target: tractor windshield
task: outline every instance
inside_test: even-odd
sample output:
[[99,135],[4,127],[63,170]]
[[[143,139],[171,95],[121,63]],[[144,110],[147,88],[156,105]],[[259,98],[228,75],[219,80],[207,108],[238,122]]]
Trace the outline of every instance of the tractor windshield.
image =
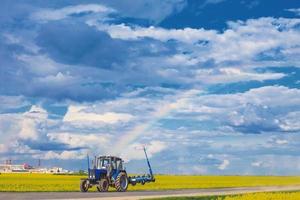
[[110,164],[110,159],[106,158],[98,158],[97,167],[98,169],[103,168],[107,168]]

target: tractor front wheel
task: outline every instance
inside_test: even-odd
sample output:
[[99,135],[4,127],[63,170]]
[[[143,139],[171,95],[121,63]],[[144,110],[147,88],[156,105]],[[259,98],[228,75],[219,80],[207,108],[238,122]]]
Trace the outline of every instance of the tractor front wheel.
[[124,172],[120,172],[117,177],[115,183],[115,187],[118,192],[125,192],[127,190],[128,186],[128,181],[127,174]]
[[87,180],[85,179],[83,180],[81,180],[80,183],[80,191],[83,192],[87,192],[89,188],[89,185]]
[[107,179],[106,178],[102,178],[104,179],[101,179],[98,186],[97,185],[97,190],[100,192],[107,192],[109,188],[109,184]]

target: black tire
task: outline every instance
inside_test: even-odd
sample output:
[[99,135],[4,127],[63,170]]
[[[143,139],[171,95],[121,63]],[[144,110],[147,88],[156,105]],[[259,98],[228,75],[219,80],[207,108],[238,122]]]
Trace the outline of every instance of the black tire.
[[136,185],[136,182],[132,182],[131,185],[134,186]]
[[85,180],[81,180],[80,183],[80,191],[83,192],[87,192],[89,188],[88,182],[85,178]]
[[115,187],[118,192],[125,192],[127,190],[128,186],[128,181],[127,174],[124,172],[120,172],[117,177],[115,183]]
[[102,178],[104,179],[101,179],[98,186],[97,185],[97,190],[100,192],[107,192],[109,188],[109,184],[107,179],[106,178]]

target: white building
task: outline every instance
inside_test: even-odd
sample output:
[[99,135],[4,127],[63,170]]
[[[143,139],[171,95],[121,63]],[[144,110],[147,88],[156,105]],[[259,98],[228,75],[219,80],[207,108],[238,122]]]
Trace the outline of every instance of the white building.
[[20,165],[6,164],[0,164],[0,172],[4,173],[15,172],[28,172],[28,168],[27,170],[24,165]]
[[11,173],[18,172],[41,173],[47,173],[51,174],[66,173],[73,173],[72,171],[66,170],[60,167],[43,168],[39,167],[33,167],[25,163],[26,164],[11,164],[11,162],[7,162],[6,164],[0,164],[0,173]]

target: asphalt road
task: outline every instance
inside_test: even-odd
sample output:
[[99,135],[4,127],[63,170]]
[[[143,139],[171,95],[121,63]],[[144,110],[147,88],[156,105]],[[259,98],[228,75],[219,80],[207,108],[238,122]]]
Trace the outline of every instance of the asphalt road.
[[15,192],[17,193],[9,192],[0,192],[0,200],[33,200],[37,199],[41,200],[50,199],[70,199],[81,200],[85,199],[90,200],[96,200],[100,199],[113,200],[119,199],[134,200],[146,198],[162,197],[171,196],[201,196],[218,195],[237,194],[253,192],[284,191],[300,191],[300,185],[296,186],[283,186],[261,187],[247,187],[233,188],[211,189],[195,189],[175,190],[153,191],[130,191],[122,193],[116,192],[109,192],[105,193],[91,192],[86,193],[74,192]]

